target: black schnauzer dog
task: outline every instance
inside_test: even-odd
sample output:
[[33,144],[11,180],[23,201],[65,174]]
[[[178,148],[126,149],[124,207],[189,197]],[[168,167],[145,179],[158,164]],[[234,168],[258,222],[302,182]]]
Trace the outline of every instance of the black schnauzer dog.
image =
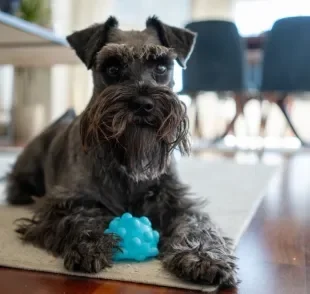
[[211,284],[236,285],[236,265],[231,240],[222,236],[207,214],[201,208],[201,202],[191,197],[187,186],[179,182],[172,154],[175,149],[186,155],[189,151],[188,122],[185,106],[172,91],[174,61],[184,68],[194,46],[196,34],[188,30],[167,25],[155,17],[148,18],[144,31],[124,31],[119,29],[117,20],[112,16],[104,23],[95,25],[74,33],[67,37],[68,42],[85,65],[92,70],[94,86],[93,94],[86,108],[81,115],[76,116],[70,111],[31,141],[18,158],[8,178],[7,190],[9,204],[27,204],[33,201],[33,196],[46,198],[36,212],[33,218],[20,220],[17,231],[25,241],[41,247],[63,258],[67,270],[94,273],[112,265],[112,257],[119,244],[119,238],[112,234],[103,234],[110,220],[128,211],[135,216],[147,216],[160,234],[160,258],[165,268],[184,280]]

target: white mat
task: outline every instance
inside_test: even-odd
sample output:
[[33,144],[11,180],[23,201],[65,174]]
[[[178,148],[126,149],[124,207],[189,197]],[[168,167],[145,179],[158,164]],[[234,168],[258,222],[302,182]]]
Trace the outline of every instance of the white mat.
[[[207,208],[214,221],[221,227],[223,231],[237,243],[242,233],[246,228],[261,199],[262,195],[276,169],[262,164],[256,165],[239,165],[229,161],[217,161],[211,162],[199,159],[187,158],[179,161],[179,167],[181,178],[192,186],[192,190],[203,196],[208,198],[210,203]],[[122,264],[116,264],[111,269],[105,270],[98,274],[89,275],[85,274],[69,273],[64,269],[62,260],[54,257],[42,250],[29,245],[23,245],[13,231],[14,227],[12,223],[16,218],[29,216],[30,212],[23,208],[0,205],[0,265],[10,267],[72,275],[81,275],[95,278],[125,281],[188,289],[193,289],[205,291],[215,291],[214,287],[205,286],[183,282],[171,275],[163,269],[159,261],[152,261],[140,263]]]

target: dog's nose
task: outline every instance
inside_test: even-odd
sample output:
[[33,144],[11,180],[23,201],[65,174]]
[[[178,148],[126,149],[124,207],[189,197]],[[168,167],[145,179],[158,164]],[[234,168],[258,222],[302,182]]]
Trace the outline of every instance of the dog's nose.
[[134,110],[139,111],[141,110],[146,112],[150,112],[152,111],[154,107],[154,103],[152,99],[146,96],[141,96],[137,97],[133,100],[132,105]]

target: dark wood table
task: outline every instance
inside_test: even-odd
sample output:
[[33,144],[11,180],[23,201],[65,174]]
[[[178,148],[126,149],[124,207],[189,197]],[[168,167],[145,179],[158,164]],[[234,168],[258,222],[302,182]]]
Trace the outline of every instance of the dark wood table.
[[[297,156],[287,161],[285,168],[277,178],[273,180],[266,195],[248,229],[242,238],[237,249],[237,254],[239,258],[239,274],[242,281],[238,289],[222,290],[221,294],[230,294],[234,293],[245,294],[305,294],[310,293],[310,188],[310,156]],[[7,294],[107,294],[115,293],[121,294],[142,294],[169,293],[179,294],[191,292],[181,290],[109,281],[77,278],[10,269],[0,268],[0,293]]]

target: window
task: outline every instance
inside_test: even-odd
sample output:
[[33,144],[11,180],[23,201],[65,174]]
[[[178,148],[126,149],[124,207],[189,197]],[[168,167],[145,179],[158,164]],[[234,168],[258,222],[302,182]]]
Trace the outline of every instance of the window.
[[257,35],[265,31],[270,29],[275,21],[281,18],[293,16],[301,16],[310,15],[310,0],[296,0],[292,1],[280,0],[256,0],[252,1],[246,0],[237,0],[235,11],[235,21],[239,31],[241,35],[246,36],[253,35]]

